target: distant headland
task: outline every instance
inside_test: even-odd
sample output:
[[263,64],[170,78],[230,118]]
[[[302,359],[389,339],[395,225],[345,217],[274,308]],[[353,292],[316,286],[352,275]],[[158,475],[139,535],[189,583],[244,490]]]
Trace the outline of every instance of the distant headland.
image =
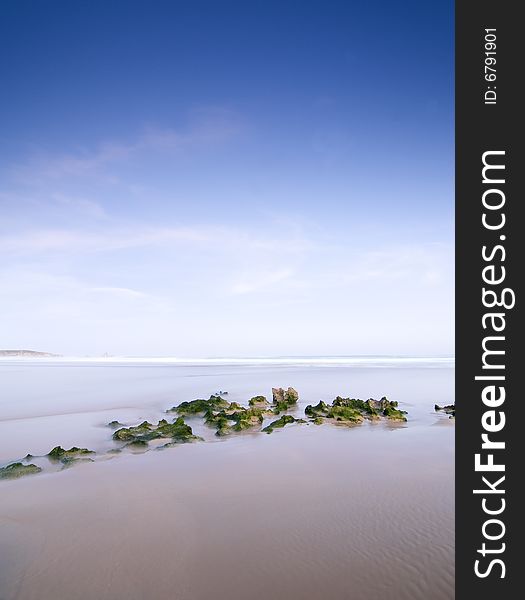
[[23,349],[16,349],[14,350],[0,350],[0,357],[36,357],[34,358],[43,357],[59,357],[60,355],[47,352],[43,352]]

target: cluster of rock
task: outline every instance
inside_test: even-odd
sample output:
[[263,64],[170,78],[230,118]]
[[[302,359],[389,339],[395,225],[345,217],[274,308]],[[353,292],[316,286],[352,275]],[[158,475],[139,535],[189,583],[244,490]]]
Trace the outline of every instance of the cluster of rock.
[[[68,450],[63,449],[60,445],[50,451],[46,456],[51,461],[57,463],[61,463],[64,469],[78,462],[94,462],[88,455],[94,455],[96,452],[83,448],[73,447]],[[27,464],[20,462],[14,462],[0,469],[0,479],[16,479],[26,475],[40,473],[42,468],[30,462]],[[35,457],[28,453],[24,458],[25,461],[30,461]]]
[[308,405],[305,409],[305,414],[310,417],[312,422],[318,425],[331,421],[341,424],[351,425],[361,423],[366,420],[377,420],[384,417],[394,421],[407,421],[406,412],[398,409],[398,403],[395,401],[389,401],[385,396],[381,400],[369,399],[365,401],[360,399],[344,398],[339,396],[329,405],[321,400],[316,406]]
[[[396,421],[406,421],[406,412],[398,409],[398,402],[390,401],[385,397],[380,400],[369,399],[365,400],[338,397],[330,404],[320,401],[316,406],[308,405],[304,412],[307,420],[286,413],[297,405],[299,398],[298,392],[292,387],[285,388],[272,388],[272,403],[264,396],[255,396],[250,399],[247,406],[227,401],[224,397],[227,393],[222,391],[205,399],[199,399],[184,402],[167,410],[167,414],[175,413],[176,417],[170,423],[166,418],[159,420],[156,425],[146,421],[134,426],[126,426],[116,420],[109,422],[107,426],[113,429],[112,439],[121,444],[107,453],[119,452],[126,447],[147,447],[150,441],[159,440],[167,440],[160,448],[166,448],[203,439],[194,434],[191,427],[183,418],[199,416],[203,418],[205,424],[215,429],[215,435],[221,437],[247,430],[257,430],[268,434],[289,424],[303,424],[312,423],[318,425],[325,423],[352,426],[367,420],[375,420],[385,418]],[[45,456],[52,462],[61,464],[65,468],[79,462],[93,462],[94,452],[86,448],[73,447],[67,450],[58,445]],[[15,462],[0,469],[0,479],[12,479],[42,471],[41,467],[31,463]],[[440,407],[436,404],[435,409],[455,415],[455,406]],[[278,417],[263,428],[264,419],[272,416]],[[28,454],[24,460],[28,462],[35,457]]]
[[449,418],[454,418],[455,416],[455,404],[451,405],[440,406],[436,404],[434,408],[436,412],[443,412],[449,415]]
[[70,466],[73,464],[80,462],[94,462],[93,459],[88,455],[94,455],[95,452],[85,448],[73,447],[68,450],[63,449],[61,446],[57,446],[50,451],[47,456],[52,461],[61,463],[64,466]]
[[272,388],[272,404],[269,403],[265,396],[254,396],[249,401],[249,406],[245,407],[235,402],[229,402],[220,395],[212,395],[208,400],[200,399],[182,403],[169,409],[167,413],[175,413],[182,416],[191,416],[198,415],[202,416],[206,424],[216,428],[216,436],[223,437],[231,433],[260,427],[267,416],[276,415],[286,411],[298,402],[298,394],[296,390],[290,387],[286,390],[278,388]]
[[162,419],[155,425],[145,421],[138,425],[133,427],[124,427],[115,431],[113,435],[113,440],[125,442],[129,446],[146,446],[149,441],[160,439],[171,439],[164,447],[169,447],[172,445],[203,439],[194,435],[191,427],[185,423],[183,417],[178,417],[173,423],[169,423],[166,419]]

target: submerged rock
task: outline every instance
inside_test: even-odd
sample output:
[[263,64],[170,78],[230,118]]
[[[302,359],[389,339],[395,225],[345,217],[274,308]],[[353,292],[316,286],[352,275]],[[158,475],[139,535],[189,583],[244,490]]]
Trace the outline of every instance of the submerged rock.
[[148,448],[149,442],[145,440],[139,439],[135,439],[125,444],[125,447],[128,447],[132,449],[144,449]]
[[68,468],[77,464],[82,463],[94,462],[95,461],[91,458],[83,457],[65,457],[60,461],[63,465],[62,469],[67,468]]
[[436,404],[434,408],[436,412],[440,411],[450,415],[451,418],[456,416],[455,415],[455,404],[450,405],[440,406]]
[[278,419],[272,422],[267,426],[262,429],[261,431],[269,434],[273,432],[273,430],[277,428],[281,428],[285,427],[285,425],[293,423],[306,423],[306,421],[302,419],[297,419],[290,415],[283,415]]
[[124,425],[118,421],[117,420],[113,420],[106,425],[109,427],[114,428],[123,427]]
[[0,468],[0,479],[16,479],[24,476],[38,473],[42,471],[41,467],[34,464],[26,465],[20,462],[15,462],[4,467]]

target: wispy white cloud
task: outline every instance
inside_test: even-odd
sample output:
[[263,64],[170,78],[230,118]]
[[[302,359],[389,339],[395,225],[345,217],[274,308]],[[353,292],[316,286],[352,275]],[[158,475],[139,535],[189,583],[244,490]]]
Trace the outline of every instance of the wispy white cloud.
[[90,218],[99,219],[104,219],[108,218],[108,215],[101,203],[91,199],[75,196],[70,194],[58,193],[52,193],[50,196],[50,200],[56,204],[61,209],[67,210],[70,209]]
[[77,253],[103,252],[152,246],[162,247],[180,243],[205,244],[212,245],[215,250],[234,247],[246,251],[274,251],[301,254],[308,248],[310,243],[298,233],[284,240],[279,237],[271,238],[263,234],[258,235],[243,229],[233,227],[200,225],[172,227],[134,225],[126,228],[115,226],[90,232],[72,229],[41,229],[25,231],[0,237],[0,252],[5,255],[10,254],[22,256],[36,255],[48,252]]
[[152,296],[140,291],[128,288],[122,287],[89,287],[91,288],[86,288],[86,292],[90,293],[101,294],[108,294],[118,296],[123,296],[135,298],[147,298]]
[[31,159],[23,163],[11,165],[9,172],[18,181],[25,184],[37,184],[52,180],[58,180],[68,178],[100,175],[107,180],[119,181],[110,168],[142,155],[159,152],[170,153],[206,148],[225,143],[239,135],[245,126],[241,117],[233,111],[214,109],[203,110],[195,113],[192,125],[184,129],[148,126],[136,137],[126,140],[107,140],[92,148],[79,148],[75,151],[55,154],[41,151],[35,153]]
[[252,273],[250,280],[245,280],[234,283],[231,290],[233,294],[248,294],[260,291],[279,284],[288,279],[293,275],[293,271],[290,269],[281,269],[276,271],[267,273]]

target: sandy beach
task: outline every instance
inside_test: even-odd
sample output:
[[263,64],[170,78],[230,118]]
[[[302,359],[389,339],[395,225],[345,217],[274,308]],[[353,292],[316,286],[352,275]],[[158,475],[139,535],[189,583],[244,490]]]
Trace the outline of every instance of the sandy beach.
[[[174,365],[151,362],[140,364],[69,364],[57,362],[4,361],[2,365],[0,412],[1,465],[30,454],[43,455],[56,445],[88,447],[96,452],[95,462],[60,469],[41,457],[42,473],[0,483],[0,599],[5,600],[41,600],[51,598],[116,600],[154,598],[161,600],[258,599],[447,600],[454,598],[454,422],[446,415],[434,413],[434,403],[447,404],[453,400],[453,368],[449,363],[419,364],[409,361],[392,364],[227,364]],[[255,394],[269,395],[274,385],[293,385],[301,395],[296,414],[303,413],[305,405],[342,394],[362,398],[388,396],[408,412],[408,423],[369,422],[352,428],[293,424],[270,435],[249,431],[218,439],[197,417],[186,420],[206,440],[164,450],[109,452],[115,445],[106,423],[112,419],[135,424],[144,419],[158,419],[172,405],[227,389],[229,400],[244,403]]]

